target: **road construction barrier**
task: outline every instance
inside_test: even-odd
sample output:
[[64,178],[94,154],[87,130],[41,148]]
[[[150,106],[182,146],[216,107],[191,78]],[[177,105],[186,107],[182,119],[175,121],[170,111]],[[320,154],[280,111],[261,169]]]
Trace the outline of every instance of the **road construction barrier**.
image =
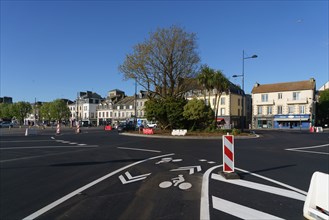
[[311,134],[312,133],[315,132],[314,126],[311,126],[310,129]]
[[187,130],[185,129],[173,129],[171,134],[174,136],[176,135],[177,136],[185,136],[187,132]]
[[315,127],[316,132],[323,132],[323,128],[321,127]]
[[112,130],[112,126],[108,125],[107,124],[104,128],[104,130]]
[[79,133],[81,133],[80,126],[78,123],[76,127],[76,131],[77,135]]
[[58,122],[56,129],[56,133],[58,136],[61,132],[60,124]]
[[230,173],[234,172],[234,136],[232,135],[223,135],[222,141],[223,147],[223,172],[226,173]]
[[33,128],[26,128],[25,132],[25,136],[33,135],[37,135],[38,132],[37,129]]
[[329,220],[329,174],[322,173],[317,171],[317,172],[313,173],[310,184],[307,196],[304,205],[303,210],[303,214],[305,218],[310,219],[318,219]]
[[154,132],[152,128],[143,128],[143,134],[154,134]]

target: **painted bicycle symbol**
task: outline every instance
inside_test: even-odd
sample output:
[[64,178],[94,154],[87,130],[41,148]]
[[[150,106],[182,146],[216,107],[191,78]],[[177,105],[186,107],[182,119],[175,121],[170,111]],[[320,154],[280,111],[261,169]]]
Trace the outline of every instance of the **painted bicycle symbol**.
[[173,186],[177,186],[182,190],[186,190],[191,188],[192,186],[192,184],[188,182],[183,182],[185,181],[185,177],[184,179],[183,175],[178,175],[178,177],[172,178],[171,181],[165,181],[160,183],[159,186],[161,188],[168,188],[172,186],[173,184]]

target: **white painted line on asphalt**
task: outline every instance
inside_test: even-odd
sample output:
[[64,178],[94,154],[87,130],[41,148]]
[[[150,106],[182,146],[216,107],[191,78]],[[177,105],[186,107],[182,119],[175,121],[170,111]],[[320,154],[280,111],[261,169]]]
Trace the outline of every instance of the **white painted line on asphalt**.
[[47,212],[48,211],[62,203],[78,194],[87,189],[93,186],[110,177],[126,169],[141,163],[163,157],[170,156],[174,155],[174,153],[170,154],[162,155],[154,157],[153,157],[130,164],[112,172],[80,188],[68,194],[61,198],[46,206],[26,217],[22,220],[32,220]]
[[318,148],[329,146],[329,144],[323,144],[325,145],[320,145],[307,147],[293,148],[289,148],[284,150],[292,151],[301,152],[307,153],[320,154],[329,155],[329,153],[328,152],[324,152],[310,151],[305,150],[305,149],[309,149]]
[[50,140],[27,140],[17,141],[19,140],[12,141],[0,140],[0,143],[21,143],[36,142],[53,142]]
[[203,176],[202,183],[201,195],[200,204],[200,220],[208,220],[210,219],[209,200],[209,177],[211,172],[217,168],[221,167],[224,165],[219,165],[211,168],[206,171]]
[[39,146],[23,147],[10,147],[0,148],[0,150],[9,150],[26,149],[38,149],[55,148],[81,148],[79,147],[83,148],[94,147],[100,147],[97,145],[92,145],[76,146],[62,146],[58,145],[60,146]]
[[152,152],[159,153],[162,151],[155,150],[143,149],[137,148],[133,148],[121,147],[117,147],[118,149],[133,150],[137,151],[141,151]]
[[218,174],[213,173],[211,176],[212,179],[224,182],[231,184],[237,185],[248,188],[261,191],[286,197],[302,201],[306,201],[306,196],[291,190],[288,190],[280,188],[262,184],[257,183],[239,179],[235,179],[229,180],[226,179],[222,176]]
[[[223,166],[224,165],[220,165],[212,167],[205,172],[203,176],[201,192],[200,207],[200,220],[208,220],[210,219],[209,194],[209,177],[212,171]],[[235,167],[235,169],[241,171],[268,181],[279,185],[299,193],[305,195],[305,197],[308,193],[304,191],[288,185],[283,183],[254,173]]]
[[257,210],[244,206],[219,198],[212,196],[212,199],[213,207],[218,210],[234,216],[243,219],[257,219],[262,220],[260,219],[266,220],[270,220],[268,219],[275,220],[282,220],[282,218]]
[[298,192],[306,196],[307,194],[308,193],[304,191],[294,187],[278,181],[265,177],[255,173],[249,172],[249,171],[238,168],[235,169],[243,172],[248,173],[249,173],[249,174],[263,179],[271,182],[282,186],[286,188],[290,189],[296,192]]

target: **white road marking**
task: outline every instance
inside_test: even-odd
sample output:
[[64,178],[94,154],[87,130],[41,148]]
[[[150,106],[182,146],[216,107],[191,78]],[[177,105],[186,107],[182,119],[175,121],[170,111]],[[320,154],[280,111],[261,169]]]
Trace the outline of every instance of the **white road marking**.
[[185,167],[178,167],[180,168],[169,170],[172,171],[183,171],[188,170],[190,175],[194,174],[194,172],[195,168],[197,172],[201,171],[201,166],[189,166]]
[[323,144],[325,145],[321,145],[306,147],[294,148],[284,149],[290,151],[302,152],[307,153],[320,154],[329,155],[329,153],[325,152],[310,151],[304,150],[307,149],[319,148],[329,146],[329,144]]
[[[209,177],[212,171],[223,166],[224,165],[219,165],[211,168],[206,171],[203,176],[201,193],[200,206],[200,220],[209,220],[210,218],[209,194]],[[300,193],[306,196],[307,192],[301,190],[283,183],[263,176],[238,168],[235,167],[235,169],[249,174],[260,178],[271,182]]]
[[47,212],[48,211],[62,203],[78,194],[87,189],[93,186],[110,177],[126,169],[136,165],[147,161],[156,159],[167,156],[171,156],[175,154],[173,152],[172,154],[162,155],[135,162],[135,163],[130,164],[112,172],[82,187],[68,194],[61,198],[46,206],[26,217],[22,220],[32,220]]
[[12,141],[0,140],[1,143],[21,143],[36,142],[49,142],[52,140],[27,140],[17,141],[19,140]]
[[119,149],[133,150],[138,151],[142,151],[151,152],[160,153],[161,151],[156,150],[142,149],[138,148],[134,148],[120,147],[116,147]]
[[218,210],[229,214],[242,219],[257,219],[270,220],[268,219],[275,220],[281,220],[282,218],[277,217],[273,215],[263,212],[244,206],[235,203],[219,198],[212,196],[212,199],[213,207]]
[[210,219],[209,200],[209,177],[211,172],[217,168],[221,167],[224,165],[219,165],[211,168],[206,171],[203,176],[202,183],[201,195],[200,204],[200,220],[208,220]]
[[39,146],[23,147],[10,147],[0,148],[0,150],[9,150],[26,149],[38,149],[55,148],[81,148],[79,147],[83,148],[94,147],[100,147],[97,145],[92,145],[76,146],[63,146],[57,145],[59,146]]
[[249,172],[249,171],[238,168],[235,168],[235,169],[243,172],[248,173],[252,175],[263,179],[271,182],[282,186],[286,188],[290,189],[296,192],[298,192],[306,196],[307,194],[308,193],[304,191],[294,187],[278,181],[265,177],[255,173]]
[[257,183],[239,179],[229,180],[226,179],[222,176],[218,174],[213,173],[211,176],[212,179],[232,184],[237,185],[248,188],[265,192],[282,196],[302,201],[306,201],[306,196],[301,194],[294,191],[284,189],[267,185]]
[[126,172],[125,173],[125,174],[128,179],[127,181],[122,174],[121,176],[120,174],[119,179],[121,180],[122,184],[125,184],[134,182],[142,180],[148,178],[146,177],[152,174],[150,173],[145,174],[136,176],[133,177],[128,171]]

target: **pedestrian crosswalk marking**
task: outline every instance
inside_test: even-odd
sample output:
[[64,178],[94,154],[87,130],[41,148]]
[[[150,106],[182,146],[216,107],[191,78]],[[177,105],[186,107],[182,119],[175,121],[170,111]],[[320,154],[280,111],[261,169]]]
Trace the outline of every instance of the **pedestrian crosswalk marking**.
[[237,185],[256,190],[264,191],[265,192],[274,194],[290,198],[302,201],[305,201],[306,197],[306,196],[299,193],[293,191],[267,185],[257,183],[239,179],[232,180],[228,180],[221,176],[221,175],[213,173],[211,176],[212,179],[220,181],[225,182],[232,184]]
[[252,219],[267,220],[271,219],[272,220],[281,220],[283,219],[270,214],[244,206],[213,196],[212,197],[213,208],[226,213],[242,219]]

